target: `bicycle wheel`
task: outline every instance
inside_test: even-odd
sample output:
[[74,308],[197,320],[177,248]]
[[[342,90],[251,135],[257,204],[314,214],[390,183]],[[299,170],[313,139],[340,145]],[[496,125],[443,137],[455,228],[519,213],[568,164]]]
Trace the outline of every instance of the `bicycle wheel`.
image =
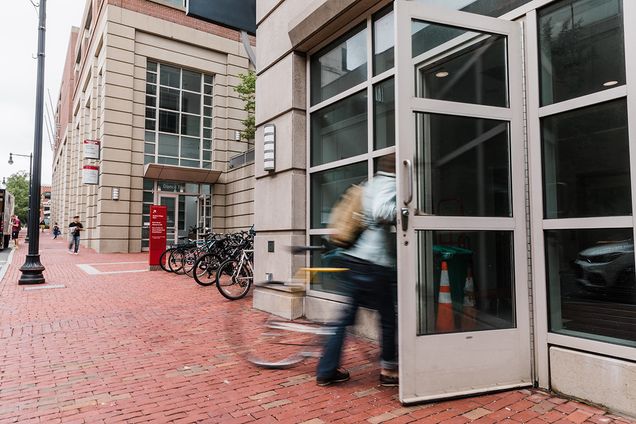
[[195,249],[188,251],[185,256],[183,260],[183,267],[184,273],[190,277],[193,277],[193,270],[196,262],[201,253],[200,249],[196,248]]
[[196,262],[194,267],[197,271],[194,274],[194,278],[197,283],[203,286],[209,286],[215,284],[216,280],[216,274],[218,267],[219,269],[220,262],[219,258],[213,253],[208,253],[199,257]]
[[320,357],[325,336],[333,333],[333,328],[303,319],[286,319],[276,315],[259,311],[252,309],[249,303],[242,302],[237,306],[233,305],[226,315],[225,332],[226,340],[236,355],[252,365],[257,367],[271,369],[283,369],[292,367],[308,359]]
[[236,259],[230,259],[221,264],[216,274],[216,286],[220,293],[229,300],[237,300],[243,298],[249,291],[253,278],[247,264],[240,266],[240,261]]
[[185,254],[184,248],[176,248],[172,253],[170,257],[168,262],[170,270],[174,273],[179,274],[183,274],[183,257]]
[[161,255],[159,259],[159,262],[161,269],[167,272],[172,272],[169,264],[170,258],[174,249],[173,248],[169,248],[164,251]]

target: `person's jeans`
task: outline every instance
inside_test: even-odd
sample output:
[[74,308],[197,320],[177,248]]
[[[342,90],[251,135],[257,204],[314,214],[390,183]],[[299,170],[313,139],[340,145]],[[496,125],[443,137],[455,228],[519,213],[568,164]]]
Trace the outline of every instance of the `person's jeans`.
[[333,266],[346,268],[350,269],[339,276],[339,282],[349,298],[349,302],[345,307],[339,319],[335,325],[335,333],[331,335],[324,346],[323,353],[317,368],[317,378],[329,378],[333,376],[340,364],[341,355],[345,336],[346,327],[354,324],[358,307],[362,306],[377,310],[380,314],[381,332],[381,366],[385,369],[397,370],[396,335],[396,316],[393,287],[396,282],[396,273],[394,269],[374,264],[346,255],[342,255],[334,259]]
[[73,249],[74,253],[77,253],[79,249],[80,237],[79,235],[73,235],[72,238],[71,242],[69,244],[69,250]]

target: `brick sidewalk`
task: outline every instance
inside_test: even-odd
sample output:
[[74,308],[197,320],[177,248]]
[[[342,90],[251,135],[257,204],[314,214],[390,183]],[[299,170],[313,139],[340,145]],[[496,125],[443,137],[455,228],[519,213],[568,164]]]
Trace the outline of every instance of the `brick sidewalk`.
[[409,422],[450,423],[478,422],[587,423],[636,422],[608,414],[604,411],[534,390],[521,390],[405,408],[396,399],[398,390],[378,386],[378,370],[375,364],[368,364],[364,351],[369,343],[349,338],[344,366],[353,365],[351,381],[338,386],[323,388],[315,386],[313,360],[288,370],[263,370],[250,367],[236,357],[228,344],[232,337],[227,330],[223,320],[252,299],[234,302],[226,301],[214,287],[200,287],[186,277],[159,272],[137,272],[145,267],[146,254],[97,254],[83,247],[78,256],[66,254],[64,239],[54,241],[46,232],[41,237],[41,259],[46,268],[47,286],[65,286],[61,288],[27,290],[16,284],[28,245],[21,245],[0,285],[0,422],[61,422],[65,423],[138,422],[274,423],[371,422],[405,423]]

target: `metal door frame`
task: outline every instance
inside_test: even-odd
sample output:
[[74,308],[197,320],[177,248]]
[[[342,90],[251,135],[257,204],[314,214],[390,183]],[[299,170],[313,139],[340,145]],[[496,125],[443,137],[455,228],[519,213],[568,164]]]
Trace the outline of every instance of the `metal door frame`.
[[[532,385],[532,364],[530,326],[530,308],[528,294],[528,251],[526,229],[524,142],[523,123],[523,87],[521,23],[437,7],[425,6],[406,0],[395,0],[396,116],[398,171],[397,175],[398,207],[408,206],[410,214],[408,231],[401,231],[401,217],[398,226],[398,268],[402,271],[399,276],[398,303],[400,374],[400,401],[410,403]],[[475,332],[417,336],[417,263],[416,256],[417,240],[415,227],[425,230],[505,230],[513,232],[515,283],[516,328]],[[415,215],[415,201],[409,201],[409,190],[414,196],[415,176],[404,165],[415,158],[416,123],[415,111],[504,120],[510,122],[510,163],[513,218],[473,217],[443,217]],[[411,19],[419,19],[433,23],[453,26],[484,33],[504,34],[508,37],[508,66],[509,108],[504,108],[460,103],[414,97],[415,89],[414,68],[421,58],[411,58]],[[421,387],[427,382],[417,381],[418,370],[426,367],[417,358],[424,358],[423,352],[424,340],[428,354],[447,355],[449,349],[461,352],[468,339],[473,337],[481,343],[494,345],[504,339],[516,342],[518,358],[512,373],[520,377],[514,381],[488,383],[479,387],[463,387],[431,393]],[[438,54],[458,44],[438,49]],[[462,377],[460,370],[454,370],[458,380]]]

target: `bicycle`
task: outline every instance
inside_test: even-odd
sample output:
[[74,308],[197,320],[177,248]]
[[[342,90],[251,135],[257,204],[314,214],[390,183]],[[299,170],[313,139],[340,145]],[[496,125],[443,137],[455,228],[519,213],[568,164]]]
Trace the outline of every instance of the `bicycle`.
[[203,286],[208,286],[213,284],[217,284],[217,279],[218,270],[222,264],[231,259],[233,259],[240,255],[241,250],[253,248],[253,231],[243,232],[230,234],[223,237],[218,237],[216,242],[212,245],[208,252],[200,256],[195,263],[193,268],[197,270],[193,276],[196,282]]
[[253,281],[253,250],[249,249],[242,249],[238,258],[232,258],[227,260],[220,265],[216,273],[216,286],[220,293],[226,298],[230,300],[237,300],[242,298],[248,293]]
[[[324,338],[334,334],[335,328],[325,322],[311,321],[305,318],[291,319],[283,318],[284,313],[265,313],[252,310],[249,305],[244,303],[240,306],[238,312],[233,308],[231,320],[226,320],[226,324],[232,323],[231,327],[227,326],[226,331],[237,354],[254,366],[270,369],[283,369],[292,367],[310,358],[316,358],[320,357],[324,343]],[[271,281],[257,284],[261,286],[275,286],[284,287],[286,291],[305,290],[317,274],[324,273],[338,273],[347,271],[347,268],[325,267],[305,267],[298,270],[291,282]],[[303,246],[292,248],[292,253],[319,252],[324,252],[325,246]],[[258,333],[254,338],[250,335],[254,332]],[[239,327],[237,332],[237,323]]]

